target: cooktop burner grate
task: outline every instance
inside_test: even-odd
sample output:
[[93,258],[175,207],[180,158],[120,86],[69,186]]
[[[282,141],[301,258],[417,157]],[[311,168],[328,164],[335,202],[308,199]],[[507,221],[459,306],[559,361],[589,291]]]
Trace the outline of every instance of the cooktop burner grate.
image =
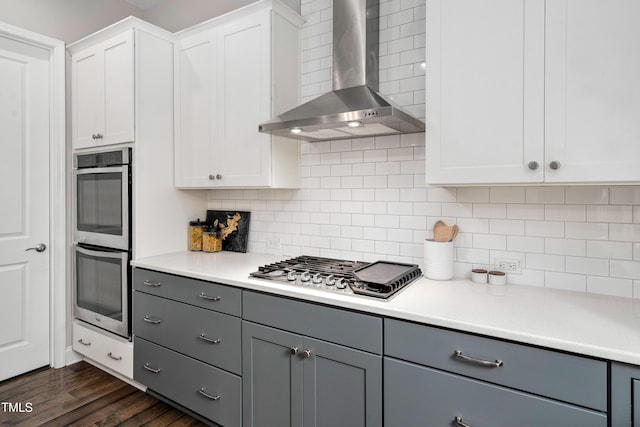
[[356,294],[385,299],[396,293],[422,275],[418,265],[381,261],[371,263],[336,259],[304,255],[259,267],[257,271],[249,275],[255,278],[284,282],[295,285],[312,287],[337,292]]

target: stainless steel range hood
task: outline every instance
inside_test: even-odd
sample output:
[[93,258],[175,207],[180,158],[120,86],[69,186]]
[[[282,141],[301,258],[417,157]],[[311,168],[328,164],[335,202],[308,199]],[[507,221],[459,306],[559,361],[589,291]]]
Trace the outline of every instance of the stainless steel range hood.
[[277,116],[269,121],[259,125],[259,131],[271,134],[311,141],[351,138],[407,133],[424,132],[425,127],[424,123],[391,104],[378,93],[379,0],[333,0],[333,48],[332,91]]

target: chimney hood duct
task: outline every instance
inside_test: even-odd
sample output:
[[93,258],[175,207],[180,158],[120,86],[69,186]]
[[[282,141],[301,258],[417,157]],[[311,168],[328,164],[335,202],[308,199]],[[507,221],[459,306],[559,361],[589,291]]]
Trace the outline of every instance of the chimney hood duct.
[[392,105],[378,93],[379,0],[333,0],[333,48],[332,91],[301,105],[259,125],[259,132],[311,141],[352,138],[407,133],[424,132],[425,127],[424,123]]

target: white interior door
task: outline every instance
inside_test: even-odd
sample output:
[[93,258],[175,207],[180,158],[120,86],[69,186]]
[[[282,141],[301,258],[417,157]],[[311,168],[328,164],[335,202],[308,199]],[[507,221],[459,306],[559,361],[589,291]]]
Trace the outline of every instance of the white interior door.
[[[45,49],[0,36],[0,381],[50,363],[50,331],[49,298],[50,290],[49,231],[49,158],[51,78],[50,73],[50,51]],[[32,248],[44,249],[40,252]]]

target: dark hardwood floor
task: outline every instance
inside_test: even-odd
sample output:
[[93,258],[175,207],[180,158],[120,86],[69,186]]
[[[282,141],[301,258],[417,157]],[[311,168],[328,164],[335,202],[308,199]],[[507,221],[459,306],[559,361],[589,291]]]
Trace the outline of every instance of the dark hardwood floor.
[[0,383],[0,426],[56,426],[76,426],[80,427],[95,426],[200,426],[206,425],[161,401],[85,362],[80,362],[61,369],[43,368],[5,381]]

